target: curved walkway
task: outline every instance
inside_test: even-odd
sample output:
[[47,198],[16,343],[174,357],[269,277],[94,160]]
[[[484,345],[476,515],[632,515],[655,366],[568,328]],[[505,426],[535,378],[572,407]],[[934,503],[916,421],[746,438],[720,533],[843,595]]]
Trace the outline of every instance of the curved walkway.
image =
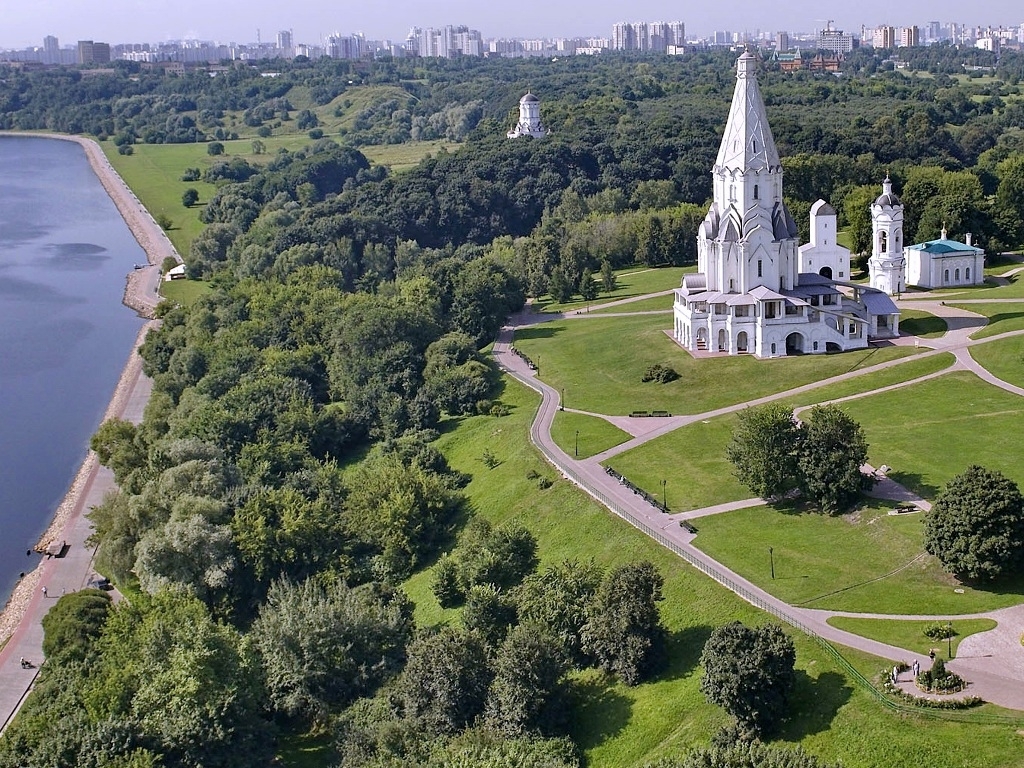
[[[960,643],[957,657],[947,666],[971,681],[967,693],[1008,708],[1024,710],[1024,653],[1019,640],[1024,621],[1024,604],[988,613],[952,616],[860,614],[790,606],[712,559],[693,545],[694,535],[678,524],[682,520],[765,504],[762,499],[747,499],[667,516],[605,472],[602,461],[685,425],[782,398],[787,398],[840,381],[946,351],[953,353],[957,362],[941,371],[909,381],[852,396],[861,397],[940,376],[954,370],[969,370],[984,380],[1007,391],[1024,396],[1024,390],[990,374],[971,357],[968,347],[1024,333],[1024,329],[978,340],[969,338],[988,319],[929,299],[913,301],[913,306],[943,317],[949,329],[942,338],[919,342],[932,350],[911,357],[894,360],[747,402],[700,414],[658,419],[661,423],[643,431],[625,429],[635,437],[600,454],[580,460],[568,456],[551,438],[551,427],[560,404],[558,391],[538,379],[536,372],[510,350],[515,328],[559,318],[574,318],[575,314],[540,316],[526,312],[515,316],[502,328],[492,353],[501,368],[543,396],[531,429],[531,438],[545,456],[568,478],[600,502],[746,600],[801,629],[829,641],[895,662],[913,660],[918,654],[837,629],[826,622],[830,616],[856,616],[892,619],[945,620],[953,618],[988,617],[998,621],[994,630],[970,636]],[[914,503],[925,510],[930,504],[888,478],[881,478],[872,496]],[[574,411],[603,418],[619,426],[622,418],[582,411]],[[914,684],[905,677],[899,686],[910,691]]]

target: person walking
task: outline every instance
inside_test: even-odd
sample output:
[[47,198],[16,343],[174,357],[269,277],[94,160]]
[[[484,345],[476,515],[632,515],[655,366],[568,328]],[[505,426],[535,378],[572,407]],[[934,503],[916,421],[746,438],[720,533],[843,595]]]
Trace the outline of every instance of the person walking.
[[48,591],[46,586],[44,585],[41,590],[44,598],[48,597]]

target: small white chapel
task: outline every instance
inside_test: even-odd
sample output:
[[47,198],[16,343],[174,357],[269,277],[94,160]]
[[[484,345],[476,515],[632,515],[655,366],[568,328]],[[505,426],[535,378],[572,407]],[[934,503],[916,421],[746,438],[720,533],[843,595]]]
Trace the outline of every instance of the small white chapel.
[[737,80],[722,143],[713,169],[713,203],[698,230],[698,272],[684,276],[680,288],[675,291],[673,336],[680,345],[692,352],[754,355],[761,358],[866,348],[871,339],[898,337],[899,311],[886,291],[849,282],[850,252],[836,243],[837,212],[823,200],[811,208],[810,243],[800,247],[797,226],[783,201],[783,171],[756,78],[757,58],[747,50],[737,60]]
[[506,135],[511,139],[527,136],[531,136],[535,138],[544,138],[547,134],[547,130],[542,124],[540,118],[540,99],[532,93],[527,93],[519,101],[519,120]]

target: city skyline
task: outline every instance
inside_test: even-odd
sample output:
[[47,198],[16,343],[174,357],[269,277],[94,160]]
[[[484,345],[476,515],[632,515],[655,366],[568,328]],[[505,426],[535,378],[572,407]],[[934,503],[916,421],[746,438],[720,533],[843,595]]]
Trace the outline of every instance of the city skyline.
[[674,4],[645,0],[631,4],[625,13],[619,4],[573,1],[555,4],[526,0],[513,4],[485,5],[464,0],[431,0],[426,3],[409,0],[390,0],[386,12],[363,5],[344,8],[319,0],[298,6],[261,1],[212,5],[190,0],[110,0],[100,5],[82,3],[78,0],[41,0],[8,8],[0,35],[0,48],[15,49],[41,45],[45,35],[57,36],[62,45],[88,39],[117,43],[194,39],[233,42],[273,41],[280,30],[292,30],[295,42],[316,44],[329,34],[359,32],[373,39],[403,40],[410,28],[465,24],[490,37],[563,37],[608,36],[614,23],[643,20],[685,21],[688,35],[702,37],[723,29],[737,32],[814,31],[831,21],[838,29],[859,30],[861,26],[920,24],[930,20],[971,24],[1017,26],[1024,22],[1024,12],[1007,0],[997,0],[983,9],[965,10],[961,3],[944,0],[927,3],[915,0],[896,7],[880,0],[867,0],[852,8],[828,8],[808,0],[798,0],[783,7],[744,0],[725,9],[695,6],[684,11]]

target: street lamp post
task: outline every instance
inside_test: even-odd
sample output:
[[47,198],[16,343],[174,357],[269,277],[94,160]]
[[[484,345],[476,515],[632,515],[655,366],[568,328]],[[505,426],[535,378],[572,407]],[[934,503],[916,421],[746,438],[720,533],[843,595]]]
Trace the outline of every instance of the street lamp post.
[[575,441],[574,456],[578,458],[578,444],[579,430],[575,430]]
[[667,480],[662,478],[661,482],[663,489],[663,512],[667,512],[667,490],[666,488]]
[[950,659],[952,658],[951,650],[952,626],[951,622],[947,622],[947,658]]
[[775,579],[774,560],[773,553],[773,549],[770,545],[768,549],[769,550],[770,562],[771,576],[772,581]]
[[565,396],[564,392],[564,388],[565,387],[561,388],[561,397],[559,409],[560,411],[564,411],[564,402]]

